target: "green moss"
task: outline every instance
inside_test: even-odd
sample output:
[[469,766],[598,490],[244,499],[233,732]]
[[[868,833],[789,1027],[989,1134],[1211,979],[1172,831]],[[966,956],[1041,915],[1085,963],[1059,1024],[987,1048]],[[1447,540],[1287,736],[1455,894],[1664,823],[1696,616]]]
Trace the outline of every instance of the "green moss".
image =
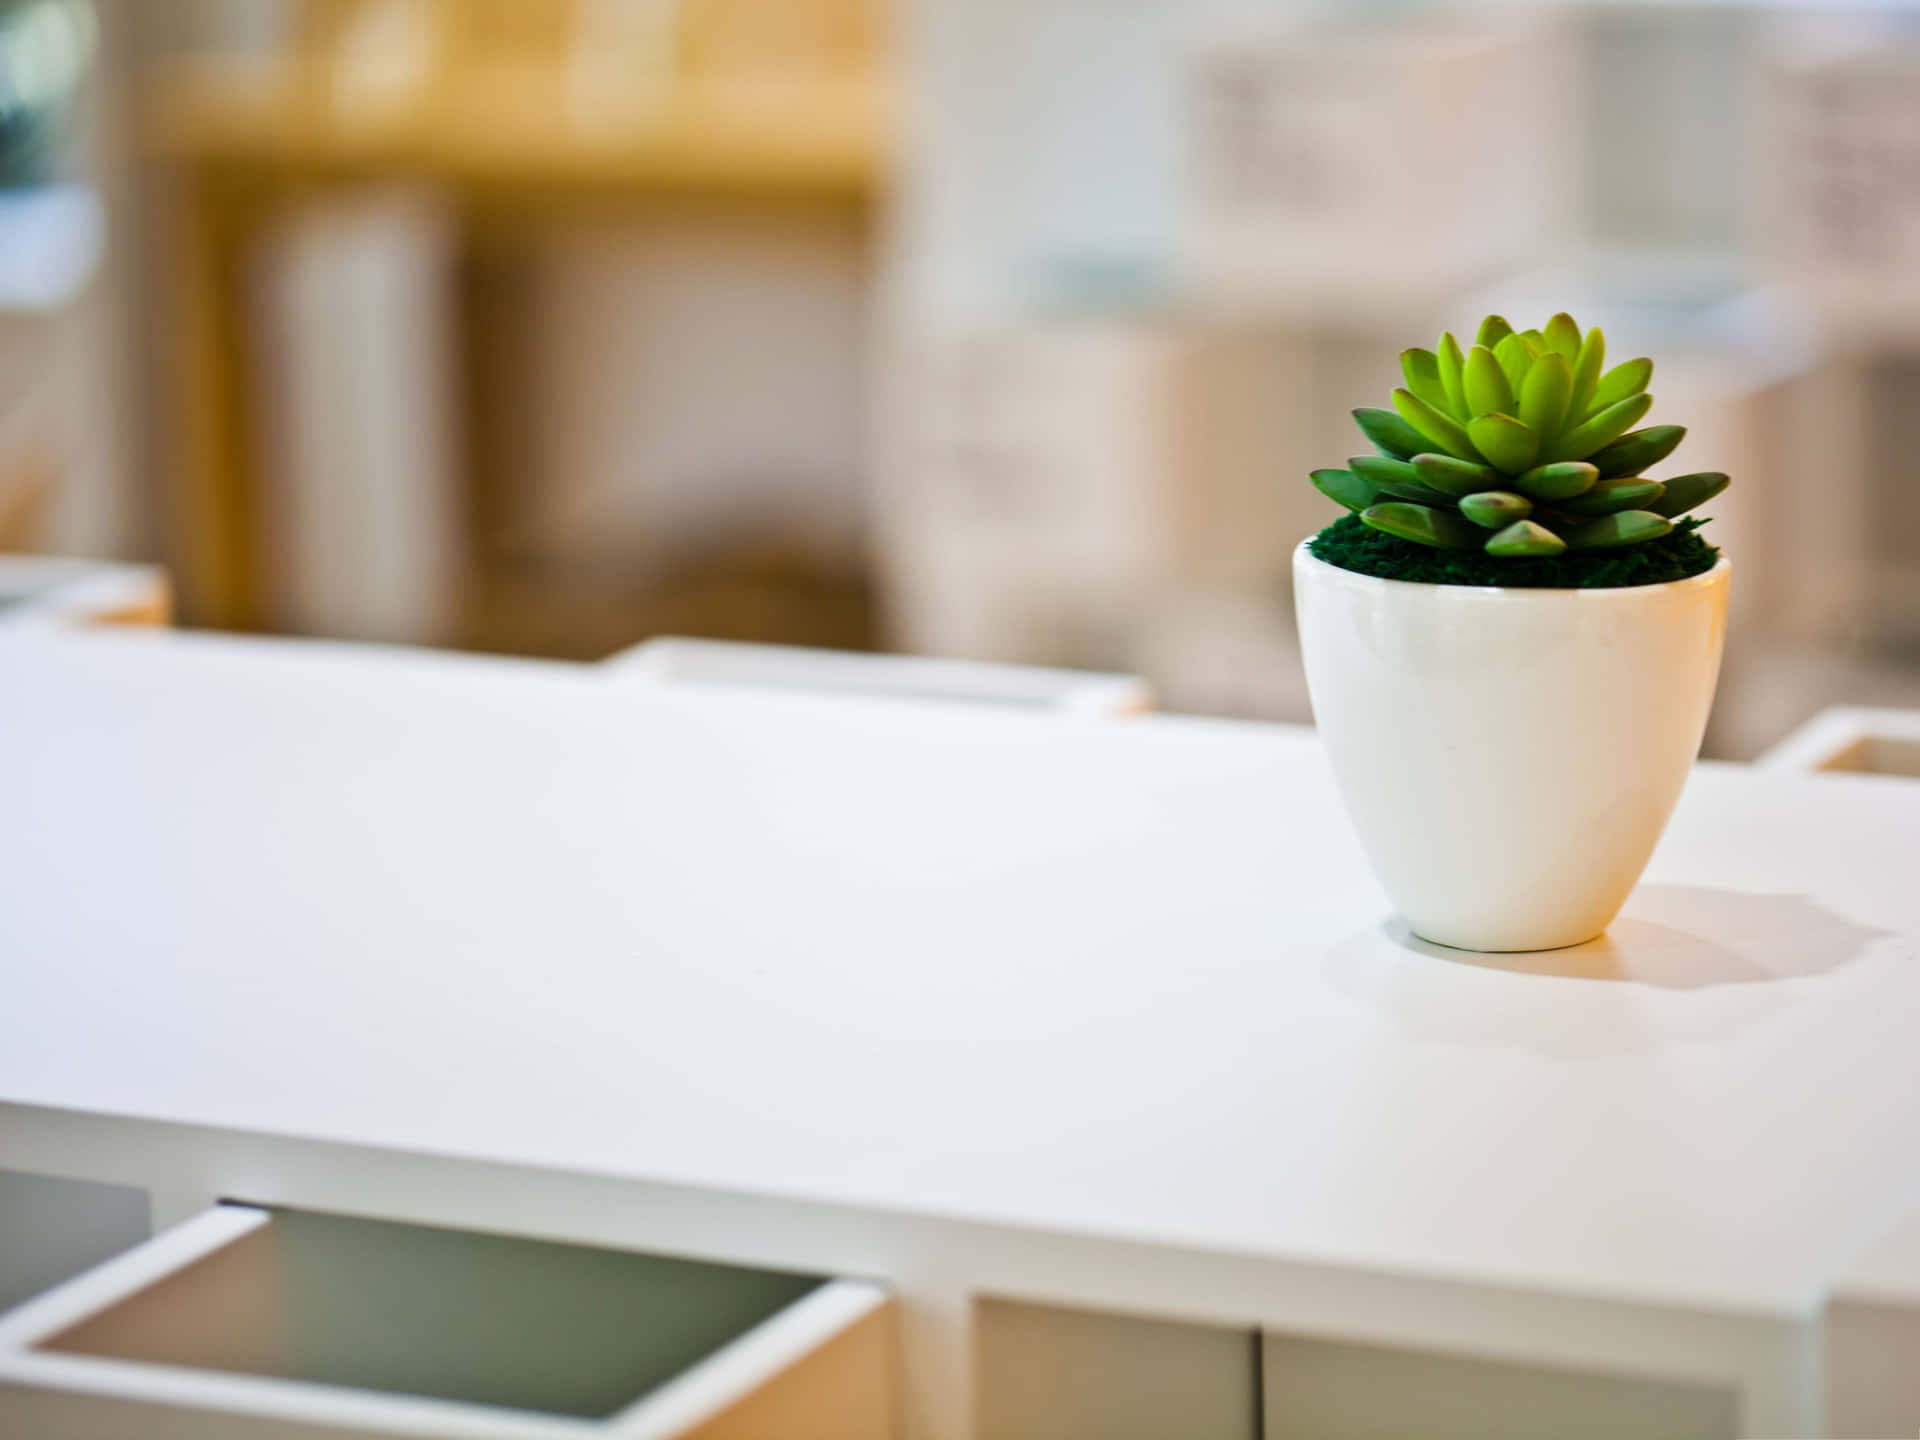
[[1375,531],[1350,512],[1321,531],[1310,543],[1311,553],[1325,562],[1350,571],[1386,579],[1432,584],[1534,588],[1615,588],[1663,583],[1705,573],[1718,561],[1719,550],[1697,534],[1705,520],[1688,517],[1677,521],[1672,532],[1660,539],[1611,550],[1567,553],[1545,558],[1498,558],[1479,551],[1437,549]]

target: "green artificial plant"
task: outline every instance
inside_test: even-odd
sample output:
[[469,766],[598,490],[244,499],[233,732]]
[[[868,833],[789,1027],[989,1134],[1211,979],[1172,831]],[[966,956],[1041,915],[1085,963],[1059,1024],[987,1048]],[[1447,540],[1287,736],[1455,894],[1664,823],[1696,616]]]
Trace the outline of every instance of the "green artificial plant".
[[1673,453],[1686,431],[1676,424],[1634,429],[1652,407],[1651,360],[1639,357],[1606,370],[1604,337],[1561,312],[1539,330],[1516,331],[1497,314],[1483,320],[1472,347],[1463,349],[1451,332],[1441,337],[1437,350],[1409,349],[1400,356],[1407,384],[1393,392],[1393,409],[1358,408],[1353,417],[1377,453],[1353,457],[1346,468],[1312,471],[1312,483],[1374,531],[1436,551],[1473,552],[1480,577],[1459,582],[1499,584],[1508,565],[1638,546],[1673,536],[1711,558],[1716,552],[1692,536],[1693,521],[1676,533],[1675,519],[1728,487],[1728,475],[1704,471],[1659,481],[1643,478],[1643,471]]

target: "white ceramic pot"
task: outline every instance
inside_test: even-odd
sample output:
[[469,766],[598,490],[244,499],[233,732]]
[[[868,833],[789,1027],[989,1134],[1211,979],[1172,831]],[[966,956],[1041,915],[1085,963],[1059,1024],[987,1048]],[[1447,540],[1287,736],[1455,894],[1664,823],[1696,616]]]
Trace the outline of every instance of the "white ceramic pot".
[[1377,875],[1415,933],[1439,944],[1484,952],[1551,949],[1587,941],[1605,930],[1636,883],[1680,794],[1704,731],[1721,659],[1728,592],[1728,561],[1690,579],[1642,587],[1554,590],[1436,585],[1383,580],[1327,565],[1302,545],[1295,555],[1295,594],[1304,663],[1317,724],[1353,824]]

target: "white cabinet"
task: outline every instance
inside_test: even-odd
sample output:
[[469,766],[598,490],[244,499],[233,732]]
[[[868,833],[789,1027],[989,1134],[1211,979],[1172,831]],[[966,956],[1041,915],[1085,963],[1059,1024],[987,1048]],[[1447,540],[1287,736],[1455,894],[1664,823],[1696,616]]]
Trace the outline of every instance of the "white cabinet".
[[1569,205],[1573,108],[1540,100],[1569,90],[1566,27],[1538,14],[1503,17],[1497,28],[1460,16],[1297,26],[1266,34],[1235,35],[1201,50],[1192,67],[1178,266],[1182,294],[1204,304],[1351,320],[1423,310],[1509,265],[1534,260]]
[[0,1432],[51,1439],[133,1433],[200,1440],[412,1436],[512,1440],[599,1434],[655,1440],[881,1440],[895,1431],[889,1304],[885,1291],[865,1283],[510,1237],[305,1212],[222,1205],[17,1309],[0,1326]]

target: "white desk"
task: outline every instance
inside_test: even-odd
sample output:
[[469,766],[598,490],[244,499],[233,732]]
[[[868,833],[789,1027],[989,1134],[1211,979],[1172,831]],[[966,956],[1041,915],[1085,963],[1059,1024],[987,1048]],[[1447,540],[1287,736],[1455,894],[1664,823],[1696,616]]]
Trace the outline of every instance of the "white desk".
[[1920,790],[1900,781],[1702,769],[1611,940],[1547,956],[1465,957],[1397,937],[1345,825],[1309,732],[1173,718],[1094,723],[964,707],[624,684],[586,667],[188,636],[85,634],[0,641],[0,1164],[149,1187],[163,1223],[227,1196],[886,1278],[904,1298],[910,1432],[966,1433],[968,1296],[979,1293],[1730,1385],[1749,1434],[1817,1431],[1822,1304],[1847,1264],[1920,1204]]

